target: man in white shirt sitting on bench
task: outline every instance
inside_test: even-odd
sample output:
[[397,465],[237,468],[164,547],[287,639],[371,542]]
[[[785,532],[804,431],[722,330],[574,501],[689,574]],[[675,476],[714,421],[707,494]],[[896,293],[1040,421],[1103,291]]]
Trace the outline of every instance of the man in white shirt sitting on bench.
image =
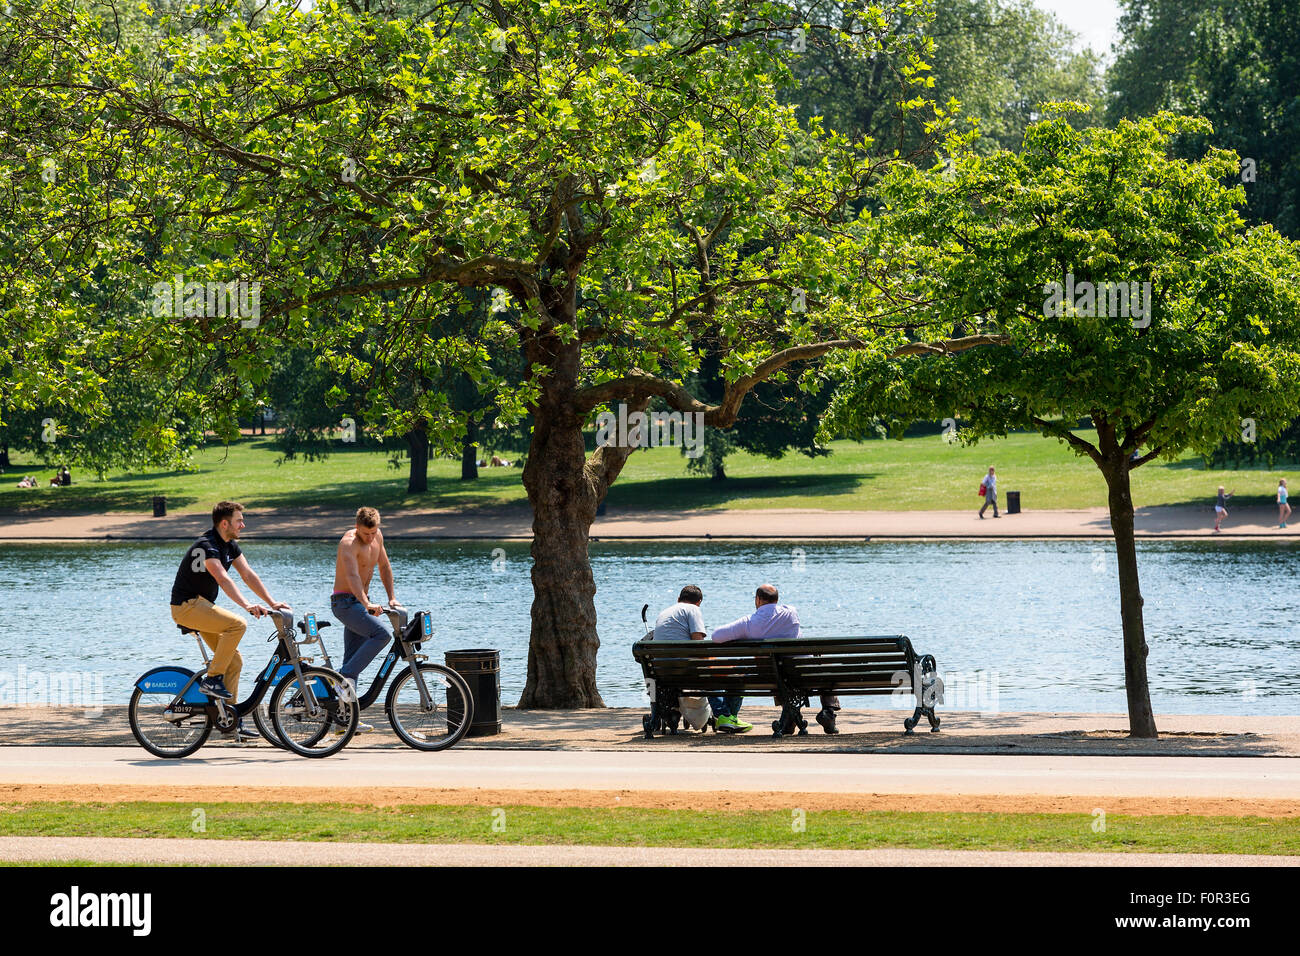
[[[682,588],[677,603],[663,610],[656,619],[653,635],[655,641],[705,640],[705,627],[701,610],[702,592],[698,586],[689,585]],[[715,720],[715,730],[725,732],[739,732],[739,722],[733,719],[724,728],[723,719],[730,715],[729,702],[734,700],[738,707],[741,698],[707,698],[684,696],[678,698],[678,705],[685,721],[691,727],[704,730],[711,710]],[[745,730],[751,729],[753,725],[744,725]]]

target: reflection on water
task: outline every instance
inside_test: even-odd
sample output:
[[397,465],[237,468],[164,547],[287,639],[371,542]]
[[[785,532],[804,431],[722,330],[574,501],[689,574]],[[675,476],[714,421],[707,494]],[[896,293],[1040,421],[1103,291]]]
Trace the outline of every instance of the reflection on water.
[[[921,652],[935,654],[949,683],[948,707],[1077,712],[1125,711],[1117,581],[1112,550],[1099,542],[1024,541],[880,542],[867,543],[599,542],[591,544],[601,642],[597,679],[607,704],[629,706],[644,701],[643,682],[627,647],[642,634],[639,612],[645,602],[655,614],[688,582],[703,587],[705,623],[711,628],[751,611],[754,587],[770,580],[797,609],[808,635],[907,634]],[[1153,542],[1139,545],[1153,697],[1158,713],[1300,714],[1300,610],[1294,546],[1230,542]],[[4,546],[0,551],[4,625],[0,646],[0,674],[43,669],[102,673],[107,704],[126,701],[133,678],[154,663],[198,661],[198,649],[172,625],[167,608],[170,585],[186,546],[172,542]],[[434,611],[436,660],[447,649],[490,646],[501,651],[503,703],[516,702],[525,678],[531,590],[527,543],[390,541],[400,598],[410,607]],[[328,619],[335,547],[329,542],[246,541],[245,552],[275,597]],[[270,625],[254,622],[241,647],[248,672],[269,655]],[[337,626],[323,632],[338,664],[343,636]],[[371,596],[384,596],[377,580]]]

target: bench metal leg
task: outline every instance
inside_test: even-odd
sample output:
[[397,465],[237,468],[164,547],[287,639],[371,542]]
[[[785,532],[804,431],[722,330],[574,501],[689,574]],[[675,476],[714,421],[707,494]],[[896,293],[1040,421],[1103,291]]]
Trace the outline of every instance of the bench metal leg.
[[802,716],[801,712],[802,706],[807,706],[807,698],[805,697],[782,703],[782,712],[779,718],[772,723],[774,736],[792,735],[796,733],[796,727],[798,735],[807,735],[807,722]]
[[913,715],[904,721],[905,733],[909,734],[913,733],[913,729],[919,722],[922,716],[926,717],[930,724],[930,728],[931,732],[939,732],[940,719],[937,716],[932,708],[919,705],[915,709]]
[[651,703],[651,710],[648,716],[643,717],[643,731],[646,739],[652,739],[655,734],[665,732],[666,724],[664,709],[660,703],[656,701]]
[[914,728],[919,721],[922,714],[922,708],[917,706],[912,716],[905,719],[904,724],[905,730],[905,734],[912,734]]
[[652,701],[649,715],[643,716],[642,724],[644,737],[651,740],[656,733],[660,734],[677,735],[679,722],[683,719],[675,702],[669,705],[659,701]]

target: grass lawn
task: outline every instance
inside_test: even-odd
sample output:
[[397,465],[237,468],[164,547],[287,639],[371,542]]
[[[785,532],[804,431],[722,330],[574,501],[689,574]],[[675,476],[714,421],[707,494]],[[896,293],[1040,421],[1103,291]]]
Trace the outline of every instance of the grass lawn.
[[[997,468],[1001,502],[1009,490],[1020,490],[1026,511],[1106,506],[1105,484],[1095,466],[1057,442],[1032,434],[1015,434],[974,448],[962,448],[933,435],[896,441],[834,442],[831,455],[813,460],[794,453],[776,461],[741,453],[728,457],[726,482],[687,475],[679,449],[645,449],[634,453],[608,497],[611,510],[807,508],[838,510],[950,510],[977,507],[977,485],[990,464]],[[430,491],[423,496],[406,494],[406,470],[390,468],[387,451],[341,450],[323,461],[276,463],[278,454],[267,438],[246,438],[231,446],[212,446],[199,451],[194,472],[112,473],[102,482],[73,466],[74,485],[64,488],[17,489],[17,477],[30,472],[45,482],[53,471],[19,455],[0,481],[0,514],[129,512],[149,514],[153,495],[166,495],[171,512],[204,512],[221,497],[239,500],[252,510],[323,508],[349,510],[366,503],[387,510],[527,505],[518,468],[482,468],[477,482],[461,482],[459,460],[440,459],[430,462]],[[1236,492],[1235,504],[1271,504],[1282,470],[1205,471],[1199,459],[1191,456],[1173,464],[1149,463],[1133,475],[1136,506],[1191,504],[1210,508],[1219,483]]]
[[[391,843],[496,843],[545,845],[652,846],[731,848],[808,848],[857,849],[879,847],[1044,851],[1161,852],[1300,855],[1300,818],[1107,815],[1104,832],[1093,832],[1094,817],[1087,814],[1054,814],[808,811],[802,831],[795,831],[792,811],[722,812],[621,808],[593,809],[457,806],[402,806],[382,808],[345,804],[235,803],[33,803],[0,805],[0,836],[66,836],[198,838]],[[205,833],[193,832],[194,808],[204,809]],[[493,830],[496,820],[503,820],[504,830]]]

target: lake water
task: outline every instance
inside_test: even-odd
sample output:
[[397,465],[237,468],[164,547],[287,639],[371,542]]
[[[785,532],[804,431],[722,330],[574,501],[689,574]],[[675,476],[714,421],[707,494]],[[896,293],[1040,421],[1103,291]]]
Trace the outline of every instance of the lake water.
[[[935,655],[948,686],[948,709],[1121,712],[1125,710],[1117,580],[1112,549],[1099,542],[1028,541],[876,542],[861,543],[599,542],[591,544],[601,642],[597,681],[607,704],[633,707],[645,702],[643,683],[628,646],[641,635],[640,607],[649,602],[652,616],[690,582],[704,588],[704,617],[710,629],[750,611],[755,585],[771,580],[798,610],[806,635],[908,634],[918,651]],[[1300,714],[1300,596],[1295,545],[1214,541],[1139,544],[1153,703],[1163,713]],[[93,672],[108,704],[126,703],[134,678],[153,664],[179,661],[197,667],[198,649],[172,624],[167,608],[170,586],[186,545],[174,542],[0,545],[0,703],[34,672]],[[410,609],[433,609],[435,660],[447,649],[490,646],[501,651],[503,703],[516,703],[525,680],[531,587],[527,543],[393,541],[388,544],[401,598]],[[335,547],[328,542],[247,541],[245,552],[276,598],[328,620]],[[269,656],[269,623],[253,622],[241,646],[249,671]],[[324,632],[336,664],[341,663],[342,634],[338,625]],[[857,699],[848,706],[887,706],[887,698]],[[384,596],[377,580],[371,596]]]

